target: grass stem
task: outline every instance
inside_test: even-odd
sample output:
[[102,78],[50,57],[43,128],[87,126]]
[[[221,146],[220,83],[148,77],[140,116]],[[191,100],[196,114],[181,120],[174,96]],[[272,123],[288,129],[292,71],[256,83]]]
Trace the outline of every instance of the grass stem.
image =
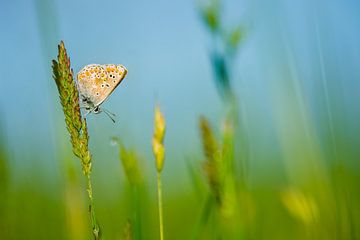
[[162,240],[164,239],[163,228],[163,212],[162,197],[162,193],[161,176],[161,172],[157,172],[157,186],[158,198],[158,202],[159,220],[159,226],[160,236],[160,240]]
[[89,211],[91,219],[92,230],[93,236],[95,240],[100,239],[100,228],[97,222],[95,213],[94,208],[93,194],[92,190],[91,173],[87,174],[87,190],[89,201]]
[[58,46],[58,59],[52,61],[53,76],[59,92],[60,102],[62,106],[64,114],[66,126],[69,133],[74,155],[80,159],[84,175],[87,177],[87,191],[89,199],[89,210],[92,227],[92,233],[95,240],[100,239],[100,229],[97,223],[94,210],[92,185],[91,182],[92,158],[88,145],[89,138],[86,120],[81,114],[79,100],[79,93],[73,75],[73,71],[70,66],[70,59],[67,54],[65,46],[62,40]]

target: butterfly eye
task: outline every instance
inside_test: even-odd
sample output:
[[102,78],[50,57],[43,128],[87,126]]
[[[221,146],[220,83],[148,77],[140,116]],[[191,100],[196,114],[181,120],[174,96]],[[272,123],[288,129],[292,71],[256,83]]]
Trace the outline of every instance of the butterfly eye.
[[106,87],[109,88],[111,86],[107,83],[106,82]]
[[101,88],[104,88],[105,85],[103,84],[101,84]]

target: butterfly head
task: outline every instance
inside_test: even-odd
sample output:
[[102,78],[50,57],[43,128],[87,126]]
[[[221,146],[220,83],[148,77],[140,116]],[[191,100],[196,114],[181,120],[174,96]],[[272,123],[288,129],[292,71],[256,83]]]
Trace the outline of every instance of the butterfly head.
[[98,106],[94,108],[93,112],[96,114],[100,113],[101,111],[100,112],[100,107]]

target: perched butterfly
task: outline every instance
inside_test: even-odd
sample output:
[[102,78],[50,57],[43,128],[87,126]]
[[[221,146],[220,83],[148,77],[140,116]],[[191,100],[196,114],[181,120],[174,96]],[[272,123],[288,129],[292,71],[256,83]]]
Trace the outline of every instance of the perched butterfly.
[[100,106],[109,96],[125,77],[127,73],[127,69],[123,65],[107,64],[103,65],[95,64],[91,64],[86,66],[78,72],[77,77],[77,83],[82,107],[86,109],[87,111],[86,115],[92,112],[99,113],[103,110],[114,122],[114,119],[109,115],[115,115],[104,109],[100,109]]

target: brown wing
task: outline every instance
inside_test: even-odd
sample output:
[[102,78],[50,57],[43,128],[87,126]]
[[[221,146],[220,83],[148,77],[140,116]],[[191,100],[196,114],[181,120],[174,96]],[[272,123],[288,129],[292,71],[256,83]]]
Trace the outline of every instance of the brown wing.
[[122,81],[125,77],[127,73],[127,69],[124,66],[120,65],[110,64],[105,64],[107,65],[102,65],[102,66],[106,73],[107,77],[107,78],[100,86],[100,95],[103,95],[104,97],[101,101],[97,102],[96,106],[101,104],[114,90]]
[[106,81],[107,77],[107,75],[105,71],[101,65],[95,64],[91,64],[86,66],[81,70],[79,72],[77,75],[78,85],[80,95],[88,100],[88,105],[96,106],[96,103],[102,101],[103,96],[102,95],[100,89],[101,91],[101,84]]
[[82,96],[88,100],[86,104],[90,107],[95,107],[99,106],[102,102],[106,100],[107,98],[124,78],[127,72],[126,68],[121,65],[108,64],[106,65],[91,64],[84,67],[77,75],[79,91]]

